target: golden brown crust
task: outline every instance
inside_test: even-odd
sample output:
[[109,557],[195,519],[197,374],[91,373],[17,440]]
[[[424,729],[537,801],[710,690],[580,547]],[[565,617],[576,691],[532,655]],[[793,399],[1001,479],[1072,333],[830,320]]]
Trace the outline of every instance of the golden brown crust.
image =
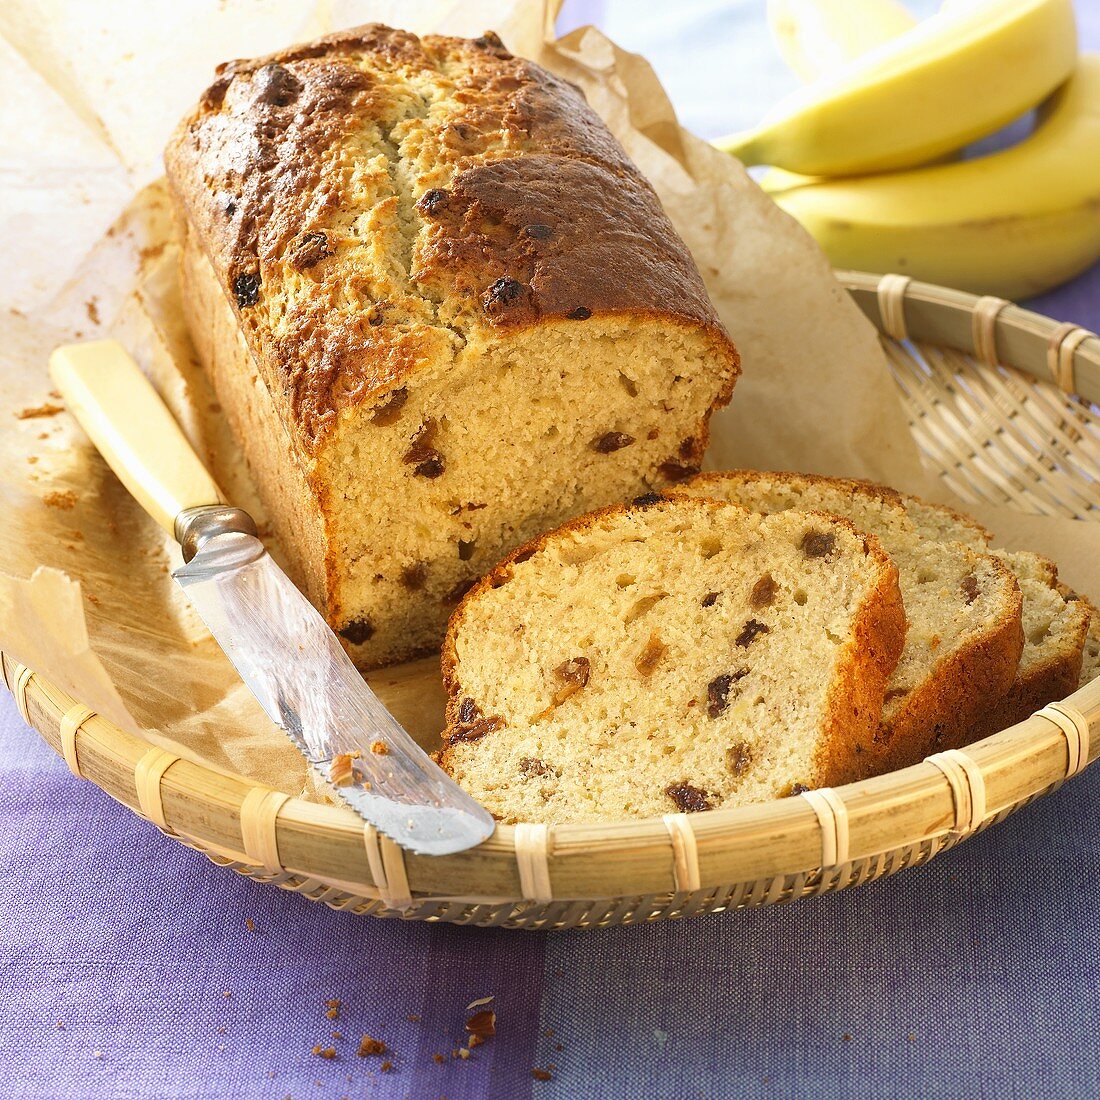
[[[993,542],[994,534],[971,516],[949,506],[934,502],[914,494],[899,493],[903,505],[907,508],[914,506],[947,516],[956,524],[961,531],[965,531],[973,542],[988,545]],[[968,540],[960,538],[960,542]]]
[[185,223],[181,226],[181,256],[180,271],[183,308],[194,343],[235,437],[251,441],[246,453],[249,473],[278,533],[294,532],[294,550],[284,564],[295,582],[319,608],[327,606],[332,590],[326,579],[327,544],[322,513],[313,494],[307,490],[307,476],[285,433],[269,431],[276,415],[266,387],[255,384],[256,368],[210,266]]
[[896,568],[875,537],[858,532],[864,537],[866,552],[871,553],[886,566],[876,586],[868,594],[854,619],[855,639],[835,677],[829,700],[829,733],[823,738],[818,761],[819,786],[835,786],[865,778],[875,772],[877,756],[874,739],[868,733],[876,728],[881,718],[886,686],[900,659],[904,646],[907,624]]
[[1018,673],[1010,689],[996,705],[979,714],[969,726],[961,726],[945,734],[940,743],[943,748],[960,748],[1025,720],[1048,703],[1065,698],[1078,688],[1082,670],[1083,655],[1094,612],[1090,603],[1063,584],[1057,584],[1058,592],[1069,602],[1080,602],[1090,611],[1072,623],[1072,633],[1067,636],[1067,645],[1050,655],[1046,660]]
[[1100,671],[1100,612],[1088,597],[1079,596],[1087,611],[1087,628],[1081,669],[1077,686],[1079,688],[1090,682]]
[[[896,490],[888,486],[862,479],[810,474],[793,471],[762,471],[750,469],[736,469],[725,471],[712,471],[700,473],[691,479],[691,486],[720,485],[725,482],[747,479],[754,480],[764,478],[780,483],[794,490],[818,484],[826,484],[854,495],[858,494],[876,499],[885,504],[903,507],[905,498]],[[845,517],[836,517],[847,523]]]
[[[598,313],[656,316],[709,329],[718,354],[736,364],[736,352],[718,321],[694,264],[647,183],[576,88],[502,48],[494,35],[475,40],[417,36],[371,24],[256,60],[229,62],[171,141],[166,158],[172,193],[211,262],[294,441],[303,454],[312,453],[346,407],[377,401],[420,368],[471,341],[492,341],[508,330],[554,319],[580,324]],[[372,239],[387,244],[385,261],[371,254]],[[364,163],[380,160],[383,166],[364,182]],[[733,380],[714,405],[728,401]]]
[[[884,724],[876,745],[879,771],[890,771],[916,764],[933,752],[968,742],[961,732],[970,729],[1012,689],[1024,642],[1021,620],[1022,598],[1017,586],[1013,604],[997,622],[992,624],[977,642],[946,657],[922,686],[912,691],[889,725]],[[994,558],[990,561],[1005,580],[1014,580],[1011,571]]]
[[[853,617],[855,637],[841,663],[828,698],[825,729],[815,762],[816,774],[811,778],[816,786],[831,786],[853,781],[869,774],[868,763],[872,734],[880,719],[886,683],[898,663],[904,643],[906,624],[896,568],[876,537],[857,530],[848,520],[823,513],[811,513],[848,530],[860,540],[864,552],[879,566],[879,577]],[[467,611],[481,593],[509,582],[514,565],[527,559],[564,535],[588,530],[603,520],[640,507],[674,507],[678,496],[653,493],[624,504],[614,505],[576,518],[516,549],[469,591],[451,616],[443,645],[441,663],[443,681],[447,699],[443,746],[436,758],[445,771],[450,770],[451,736],[459,726],[463,691],[457,675],[456,639]],[[728,510],[731,504],[694,497],[693,504]]]

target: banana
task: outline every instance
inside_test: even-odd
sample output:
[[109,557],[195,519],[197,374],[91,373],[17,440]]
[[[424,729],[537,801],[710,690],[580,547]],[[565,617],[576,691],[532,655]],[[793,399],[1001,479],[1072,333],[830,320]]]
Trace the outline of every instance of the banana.
[[984,157],[898,173],[843,180],[812,180],[773,169],[762,183],[775,201],[813,234],[836,267],[881,272],[898,272],[939,284],[1012,299],[1033,296],[1071,278],[1100,258],[1100,54],[1085,54],[1073,76],[1043,108],[1036,130],[1019,145]]
[[897,0],[768,0],[767,15],[774,42],[784,61],[803,81],[810,82],[845,65],[874,48],[912,29],[916,21]]
[[1044,99],[1071,75],[1076,61],[1077,38],[1072,0],[980,0],[935,14],[902,35],[876,47],[838,71],[800,89],[779,104],[756,129],[715,141],[716,146],[751,164],[771,164],[808,175],[841,176],[899,169],[927,162],[997,130]]

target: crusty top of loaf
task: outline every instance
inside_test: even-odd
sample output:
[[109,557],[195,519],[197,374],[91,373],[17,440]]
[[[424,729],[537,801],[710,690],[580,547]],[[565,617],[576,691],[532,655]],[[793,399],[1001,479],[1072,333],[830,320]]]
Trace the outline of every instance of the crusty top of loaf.
[[332,426],[340,410],[397,388],[420,365],[452,359],[467,345],[491,341],[497,332],[547,321],[580,325],[594,314],[630,312],[708,328],[722,353],[737,361],[693,263],[652,189],[575,87],[505,49],[493,33],[474,40],[415,35],[370,24],[259,59],[227,63],[173,138],[166,155],[170,185],[181,212],[214,266],[266,381],[287,409],[294,440],[310,451]]

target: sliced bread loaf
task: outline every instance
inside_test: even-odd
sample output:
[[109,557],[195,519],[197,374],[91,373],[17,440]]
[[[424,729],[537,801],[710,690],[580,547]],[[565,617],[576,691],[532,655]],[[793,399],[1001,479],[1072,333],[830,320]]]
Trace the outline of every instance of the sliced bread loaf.
[[796,513],[764,517],[727,503],[653,495],[573,521],[509,556],[468,594],[450,621],[442,655],[449,697],[441,765],[501,820],[547,822],[610,820],[738,805],[859,778],[880,718],[885,685],[902,651],[905,626],[896,570],[876,539],[833,517]]
[[437,649],[448,617],[469,585],[511,549],[572,516],[669,484],[695,471],[706,448],[710,414],[728,402],[739,370],[736,350],[721,326],[696,266],[652,188],[575,85],[510,52],[491,31],[473,40],[424,36],[375,24],[349,29],[265,57],[227,62],[169,144],[166,167],[182,248],[182,301],[197,352],[249,467],[292,574],[365,670]]
[[[990,706],[969,728],[957,727],[940,738],[942,748],[959,747],[1020,722],[1050,701],[1062,698],[1077,688],[1090,620],[1089,604],[1059,582],[1056,565],[1047,558],[1029,551],[991,551],[1016,575],[1022,594],[1023,649],[1012,687],[995,706]],[[919,532],[927,538],[953,538],[976,549],[985,549],[993,536],[974,520],[951,509],[910,496],[903,496],[903,501]]]
[[914,764],[947,740],[957,740],[1012,687],[1022,647],[1020,590],[1008,568],[992,554],[918,530],[900,494],[888,488],[861,481],[798,474],[736,471],[700,475],[685,484],[683,493],[728,501],[768,514],[790,509],[823,511],[847,518],[860,529],[876,535],[897,566],[909,626],[904,652],[888,686],[877,750],[882,771]]

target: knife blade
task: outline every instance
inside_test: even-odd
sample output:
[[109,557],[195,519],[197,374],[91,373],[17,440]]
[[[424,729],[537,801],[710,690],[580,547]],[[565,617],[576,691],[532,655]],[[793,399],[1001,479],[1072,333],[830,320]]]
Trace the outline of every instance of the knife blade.
[[269,718],[282,729],[316,771],[349,807],[404,848],[421,854],[442,855],[464,850],[485,840],[496,828],[492,816],[444,773],[387,710],[356,669],[328,624],[267,553],[248,514],[223,504],[219,492],[152,386],[122,347],[113,340],[61,347],[51,356],[50,371],[67,404],[113,470],[147,511],[183,545],[185,563],[172,574]]

